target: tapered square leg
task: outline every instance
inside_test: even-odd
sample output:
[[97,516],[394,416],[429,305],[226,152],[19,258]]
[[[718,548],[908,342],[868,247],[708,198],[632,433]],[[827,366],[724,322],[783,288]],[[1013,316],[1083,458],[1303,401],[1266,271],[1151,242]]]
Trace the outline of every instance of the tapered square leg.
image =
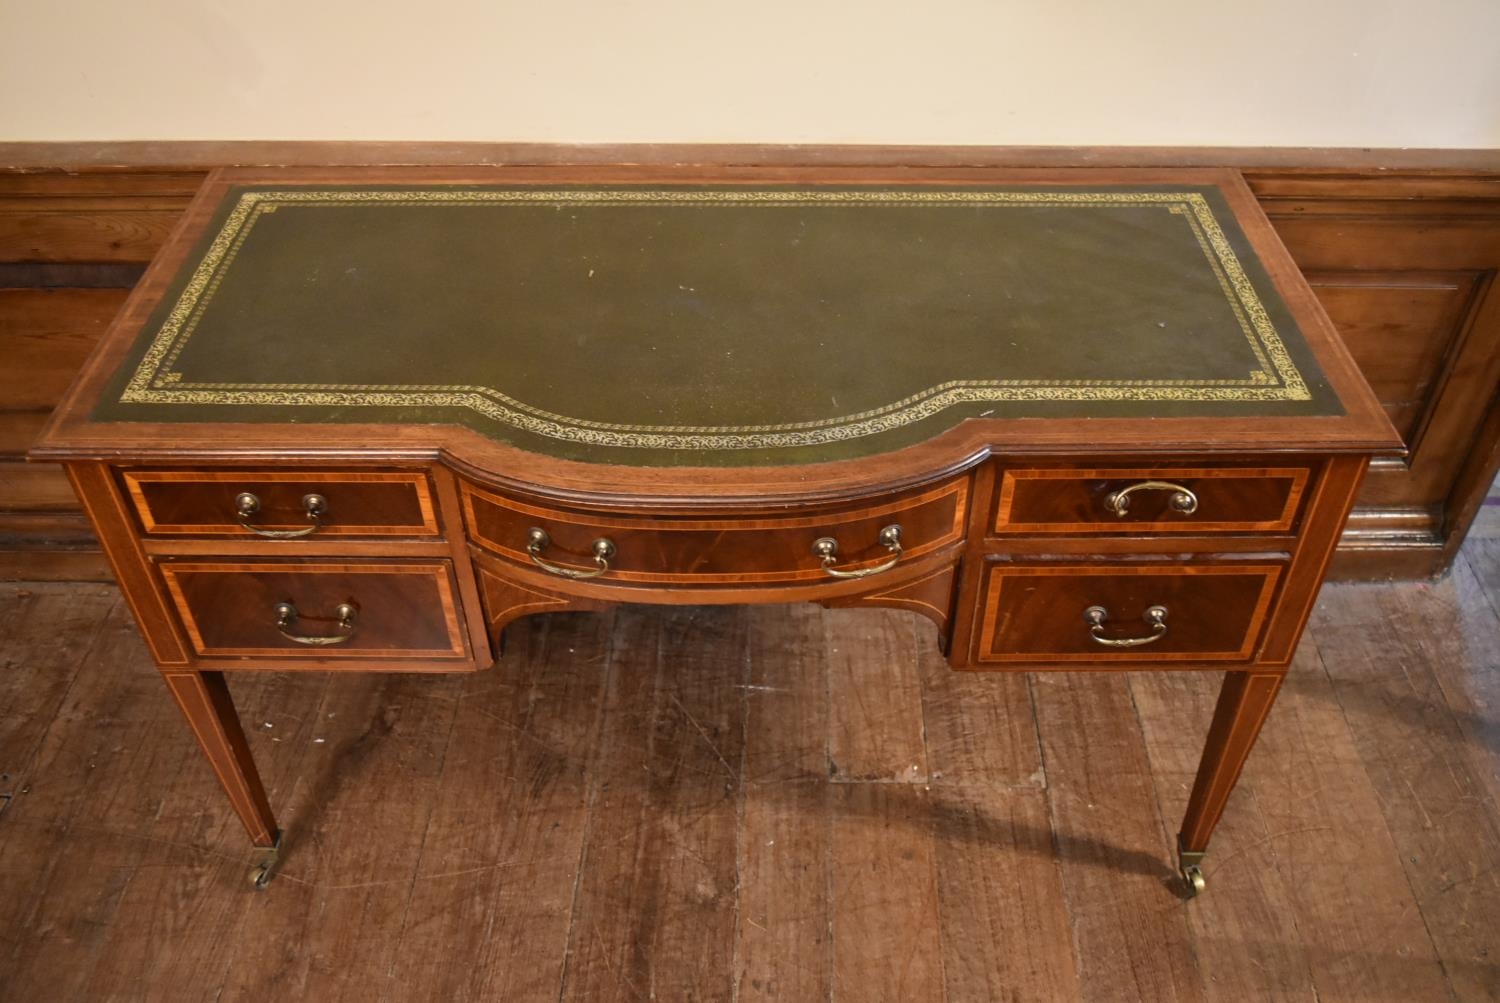
[[1203,890],[1204,884],[1201,864],[1210,839],[1283,681],[1285,671],[1267,672],[1231,671],[1226,674],[1178,839],[1179,863],[1191,894]]
[[162,671],[162,675],[237,814],[255,846],[270,849],[276,846],[279,835],[276,822],[254,763],[238,716],[222,673],[213,671]]

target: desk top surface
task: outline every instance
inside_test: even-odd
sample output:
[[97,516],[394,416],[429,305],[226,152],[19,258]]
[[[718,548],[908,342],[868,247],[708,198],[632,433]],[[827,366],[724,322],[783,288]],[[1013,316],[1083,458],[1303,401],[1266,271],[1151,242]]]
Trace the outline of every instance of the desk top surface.
[[412,174],[218,177],[134,306],[87,412],[92,426],[319,426],[462,425],[493,442],[556,460],[654,467],[799,465],[884,454],[939,437],[973,418],[997,427],[1034,419],[1114,426],[1167,419],[1338,423],[1349,416],[1349,393],[1327,375],[1348,362],[1247,192],[1227,171],[1079,172],[848,183],[826,177],[726,180],[497,178],[493,184]]

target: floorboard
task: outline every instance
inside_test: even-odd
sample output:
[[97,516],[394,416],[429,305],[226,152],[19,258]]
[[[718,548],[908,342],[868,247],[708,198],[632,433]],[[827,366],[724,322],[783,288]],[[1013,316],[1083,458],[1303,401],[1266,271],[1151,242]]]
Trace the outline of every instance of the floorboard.
[[1331,586],[1323,593],[1304,644],[1206,859],[1209,893],[1189,902],[1177,890],[1172,846],[1218,686],[1215,674],[952,674],[943,663],[928,621],[897,611],[788,607],[621,610],[530,618],[512,626],[507,656],[487,673],[446,677],[254,674],[231,677],[235,697],[288,839],[279,876],[264,893],[248,888],[249,848],[111,586],[36,582],[0,592],[0,1000],[670,1000],[783,1001],[1194,1000],[1419,1001],[1500,999],[1500,534],[1486,509],[1448,578],[1436,583]]
[[739,905],[735,949],[735,987],[740,1001],[829,1000],[833,983],[833,929],[829,897],[832,829],[832,786],[829,782],[829,643],[825,611],[813,606],[757,607],[749,610],[748,670],[745,685],[745,722],[738,850]]

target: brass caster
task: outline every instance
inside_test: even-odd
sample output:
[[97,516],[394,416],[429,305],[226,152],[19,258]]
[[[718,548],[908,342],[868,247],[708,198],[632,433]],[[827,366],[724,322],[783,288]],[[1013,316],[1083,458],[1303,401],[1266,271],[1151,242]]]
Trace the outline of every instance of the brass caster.
[[1206,850],[1188,850],[1184,848],[1182,838],[1179,833],[1178,845],[1179,870],[1185,882],[1185,890],[1188,898],[1194,898],[1206,890],[1206,880],[1201,866]]
[[264,890],[269,884],[274,875],[281,843],[281,834],[278,832],[272,847],[261,850],[262,855],[249,872],[249,879],[252,887],[258,890]]

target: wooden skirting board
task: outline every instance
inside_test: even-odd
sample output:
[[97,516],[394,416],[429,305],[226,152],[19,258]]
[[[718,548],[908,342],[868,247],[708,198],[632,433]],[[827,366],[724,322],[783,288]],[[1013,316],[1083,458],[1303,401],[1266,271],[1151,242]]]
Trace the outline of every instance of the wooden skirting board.
[[1232,166],[1240,169],[1336,325],[1407,445],[1408,455],[1374,465],[1335,559],[1332,577],[1350,579],[1422,578],[1444,574],[1500,465],[1500,322],[1500,151],[1327,149],[581,145],[412,143],[139,142],[74,144],[0,143],[0,443],[0,579],[104,579],[108,571],[59,467],[24,462],[24,451],[88,352],[175,223],[209,168],[224,165],[504,164],[695,163],[762,165],[1059,166]]

